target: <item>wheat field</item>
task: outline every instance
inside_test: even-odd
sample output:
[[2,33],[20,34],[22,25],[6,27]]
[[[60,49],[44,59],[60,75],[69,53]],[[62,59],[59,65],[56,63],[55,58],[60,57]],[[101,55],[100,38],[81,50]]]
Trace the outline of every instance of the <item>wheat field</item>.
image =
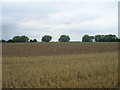
[[[43,55],[37,56],[39,55],[29,56],[19,56],[14,55],[10,56],[3,56],[3,69],[2,77],[3,75],[2,86],[4,88],[114,88],[118,86],[118,55],[117,48],[114,50],[107,52],[103,52],[104,50],[101,47],[101,50],[102,52],[93,53],[87,53],[67,54],[47,55]],[[4,53],[10,53],[4,51]],[[115,46],[112,48],[116,47],[116,45],[112,45]]]

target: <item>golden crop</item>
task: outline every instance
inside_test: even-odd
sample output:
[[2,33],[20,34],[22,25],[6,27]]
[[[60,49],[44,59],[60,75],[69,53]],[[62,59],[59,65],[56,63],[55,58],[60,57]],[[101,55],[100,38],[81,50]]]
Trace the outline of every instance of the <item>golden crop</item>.
[[[117,44],[115,43],[38,43],[34,44],[29,43],[31,44],[4,44],[3,47],[3,71],[2,76],[3,74],[3,80],[2,82],[3,88],[55,88],[113,88],[118,86],[118,59]],[[11,52],[11,51],[15,51],[16,52]],[[53,48],[53,51],[49,51],[52,50]]]

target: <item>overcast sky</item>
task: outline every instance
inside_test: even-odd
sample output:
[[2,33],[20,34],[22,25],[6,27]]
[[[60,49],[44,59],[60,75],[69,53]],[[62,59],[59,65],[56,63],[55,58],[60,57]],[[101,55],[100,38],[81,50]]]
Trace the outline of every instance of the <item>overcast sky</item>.
[[92,35],[101,34],[113,34],[118,35],[118,2],[18,2],[6,2],[2,3],[2,28],[3,34],[2,38],[7,40],[17,35],[25,35],[32,39],[36,38],[37,39],[40,41],[43,35],[50,35],[53,37],[52,41],[57,41],[60,36],[60,35],[64,34],[69,35],[72,41],[81,41],[82,36],[86,34]]

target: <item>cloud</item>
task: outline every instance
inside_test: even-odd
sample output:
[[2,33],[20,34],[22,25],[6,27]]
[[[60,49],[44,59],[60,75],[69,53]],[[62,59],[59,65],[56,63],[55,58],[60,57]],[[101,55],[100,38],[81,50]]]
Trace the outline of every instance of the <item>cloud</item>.
[[41,0],[2,0],[2,2],[118,2],[120,0],[43,0],[45,1]]
[[65,2],[59,3],[55,2],[45,3],[40,2],[42,3],[3,3],[3,38],[7,39],[10,38],[11,38],[16,35],[26,35],[30,37],[31,38],[36,38],[39,40],[43,35],[48,34],[53,36],[53,40],[52,38],[53,41],[59,40],[58,39],[61,34],[65,34],[70,35],[71,39],[74,40],[81,40],[81,37],[85,34],[95,35],[96,34],[108,34],[110,33],[118,35],[117,34],[118,27],[117,22],[118,19],[117,14],[117,3],[109,2],[105,2],[95,3],[97,2],[92,3],[88,2],[72,3],[68,2],[70,3]]

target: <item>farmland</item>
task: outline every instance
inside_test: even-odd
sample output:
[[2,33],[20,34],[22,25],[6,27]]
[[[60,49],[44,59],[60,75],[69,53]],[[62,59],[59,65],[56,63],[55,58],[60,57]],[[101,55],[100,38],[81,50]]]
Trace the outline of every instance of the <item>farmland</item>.
[[3,77],[2,84],[3,88],[55,88],[112,88],[117,87],[118,83],[118,43],[104,43],[100,42],[102,43],[3,43],[2,51],[3,57]]

